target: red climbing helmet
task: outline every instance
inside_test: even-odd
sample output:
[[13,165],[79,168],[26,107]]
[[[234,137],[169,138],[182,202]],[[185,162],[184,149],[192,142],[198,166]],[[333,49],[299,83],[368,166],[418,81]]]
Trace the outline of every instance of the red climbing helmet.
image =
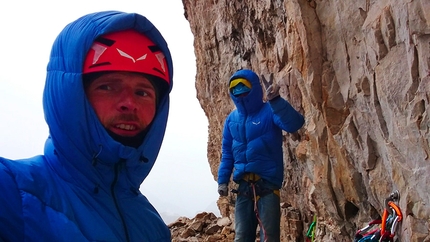
[[149,74],[161,78],[170,84],[169,72],[165,56],[159,47],[152,42],[149,38],[133,29],[127,29],[129,30],[120,31],[102,35],[95,40],[85,59],[83,70],[83,74],[107,71],[128,71]]

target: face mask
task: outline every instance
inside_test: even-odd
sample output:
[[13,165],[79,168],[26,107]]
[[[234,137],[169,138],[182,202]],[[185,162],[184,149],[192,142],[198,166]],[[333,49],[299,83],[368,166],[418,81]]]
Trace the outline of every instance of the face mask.
[[249,92],[251,89],[243,84],[244,83],[240,83],[238,84],[231,89],[232,94],[236,96]]

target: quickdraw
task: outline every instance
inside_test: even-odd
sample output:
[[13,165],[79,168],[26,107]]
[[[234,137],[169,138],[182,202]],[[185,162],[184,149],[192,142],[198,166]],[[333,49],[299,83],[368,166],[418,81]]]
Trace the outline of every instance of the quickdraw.
[[314,214],[313,221],[310,225],[306,235],[306,242],[314,242],[315,240],[315,233],[317,220],[317,216],[315,215]]
[[385,200],[385,207],[383,212],[382,219],[375,220],[371,221],[368,225],[361,229],[357,231],[354,238],[354,242],[392,242],[396,232],[397,227],[402,220],[403,216],[400,208],[395,202],[400,199],[400,195],[397,190],[389,195]]

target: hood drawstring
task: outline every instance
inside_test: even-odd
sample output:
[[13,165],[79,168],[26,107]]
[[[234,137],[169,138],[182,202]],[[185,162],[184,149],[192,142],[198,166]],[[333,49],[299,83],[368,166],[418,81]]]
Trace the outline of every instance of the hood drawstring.
[[138,189],[133,187],[130,188],[131,193],[132,193],[136,196],[140,195],[139,194]]
[[93,155],[92,160],[92,162],[91,160],[93,166],[96,166],[97,165],[98,157],[102,151],[103,150],[103,146],[101,145],[99,145],[99,151]]
[[[91,162],[92,166],[96,166],[98,161],[98,157],[101,153],[103,149],[103,146],[101,145],[99,145],[99,151],[93,155]],[[96,184],[93,190],[94,195],[99,193],[99,184]]]
[[144,157],[146,156],[141,156],[140,159],[140,161],[144,163],[148,163],[149,162],[148,158]]

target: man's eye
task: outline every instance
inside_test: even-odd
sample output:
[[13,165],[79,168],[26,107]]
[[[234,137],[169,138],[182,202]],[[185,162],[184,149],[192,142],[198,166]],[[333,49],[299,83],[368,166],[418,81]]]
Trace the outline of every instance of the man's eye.
[[140,90],[141,91],[136,91],[136,95],[141,96],[148,96],[148,93],[146,91]]
[[108,85],[101,85],[97,87],[97,89],[104,90],[112,90],[112,88]]

